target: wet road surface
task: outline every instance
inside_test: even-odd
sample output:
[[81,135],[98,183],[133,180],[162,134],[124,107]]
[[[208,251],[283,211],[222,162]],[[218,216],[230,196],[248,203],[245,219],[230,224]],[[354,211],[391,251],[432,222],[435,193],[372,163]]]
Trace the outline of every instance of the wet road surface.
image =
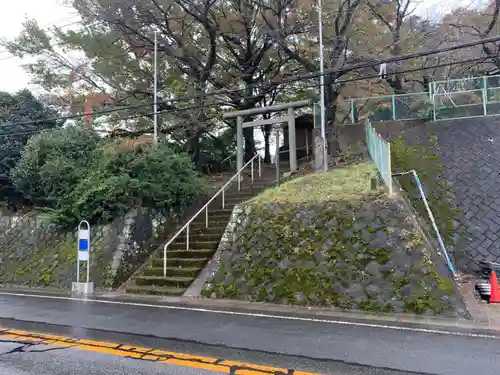
[[[35,298],[0,294],[0,327],[61,335],[67,338],[87,339],[167,350],[177,353],[212,357],[222,360],[288,369],[316,374],[371,374],[402,375],[411,373],[469,375],[474,373],[497,375],[500,361],[497,348],[500,344],[500,339],[494,335],[458,331],[414,329],[393,329],[384,325],[333,322],[269,317],[256,314],[236,314],[175,308],[106,303],[54,298]],[[48,369],[46,374],[80,374],[73,363],[84,363],[81,374],[114,374],[119,367],[122,374],[143,374],[132,366],[127,370],[130,362],[150,374],[216,374],[220,372],[165,363],[157,363],[100,352],[89,353],[81,348],[61,348],[41,353],[13,353],[0,355],[0,374],[30,374],[23,369],[40,360]],[[68,372],[58,372],[50,366],[58,366]],[[14,344],[2,343],[2,353],[9,352],[4,346]]]
[[[161,375],[167,374],[184,375],[218,375],[223,373],[207,371],[180,366],[171,365],[167,367],[162,364],[126,358],[117,358],[111,355],[99,353],[92,353],[92,355],[84,351],[73,349],[64,349],[48,345],[42,348],[38,347],[28,348],[21,352],[0,355],[0,374],[5,375],[68,375],[72,374],[79,375]],[[0,343],[0,352],[5,353],[17,349],[20,345],[16,343]]]
[[[214,375],[223,374],[246,375],[316,375],[321,374],[344,375],[407,375],[411,373],[328,361],[317,361],[301,357],[282,356],[259,352],[212,347],[202,345],[171,342],[154,338],[88,330],[80,330],[79,339],[60,335],[66,330],[51,325],[14,322],[10,321],[14,325],[28,327],[37,331],[0,328],[0,374],[11,375],[45,374],[108,375],[120,374],[124,375],[161,374],[184,375]],[[97,341],[101,336],[116,341],[112,342]],[[41,331],[49,331],[58,333],[45,334]],[[117,344],[124,341],[129,344]]]

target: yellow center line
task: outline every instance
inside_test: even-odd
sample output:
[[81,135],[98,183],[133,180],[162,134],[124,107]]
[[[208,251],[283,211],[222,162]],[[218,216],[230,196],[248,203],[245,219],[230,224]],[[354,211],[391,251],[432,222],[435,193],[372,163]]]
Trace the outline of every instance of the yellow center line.
[[7,338],[14,341],[35,343],[49,345],[54,345],[60,347],[69,347],[86,351],[95,352],[123,357],[132,358],[193,368],[237,375],[277,375],[282,374],[305,375],[320,375],[307,372],[295,371],[291,371],[287,369],[258,365],[248,363],[217,359],[217,358],[201,356],[133,346],[114,343],[72,338],[56,335],[45,334],[20,330],[9,329],[0,327],[0,338]]

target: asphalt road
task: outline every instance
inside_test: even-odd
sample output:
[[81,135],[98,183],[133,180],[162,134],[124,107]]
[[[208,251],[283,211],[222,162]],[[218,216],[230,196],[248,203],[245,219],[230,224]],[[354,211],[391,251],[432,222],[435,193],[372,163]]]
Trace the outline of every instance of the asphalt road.
[[[4,295],[0,294],[0,326],[10,328],[64,335],[68,337],[87,338],[162,349],[183,353],[202,355],[254,364],[280,367],[323,374],[372,374],[400,375],[412,373],[468,375],[472,373],[498,375],[500,338],[475,333],[442,331],[438,332],[406,328],[393,329],[380,325],[288,319],[184,309],[123,305],[62,299],[46,299]],[[129,359],[101,353],[89,355],[78,349],[69,348],[35,353],[15,353],[0,355],[0,374],[29,374],[39,360],[47,367],[46,374],[81,374],[72,370],[81,362],[82,374],[115,374],[118,368],[121,374],[142,374],[135,366],[149,374],[205,374],[204,370],[186,368]]]
[[[70,350],[49,346],[41,348],[37,347],[29,348],[24,352],[18,352],[0,356],[0,374],[5,375],[68,375],[72,374],[79,375],[161,375],[167,374],[184,375],[218,375],[223,373],[208,371],[173,365],[166,366],[162,364],[125,358],[117,358],[111,355],[94,353],[90,356],[88,352],[77,350]],[[0,342],[0,353],[5,353],[16,349],[20,345],[15,343],[4,343]]]

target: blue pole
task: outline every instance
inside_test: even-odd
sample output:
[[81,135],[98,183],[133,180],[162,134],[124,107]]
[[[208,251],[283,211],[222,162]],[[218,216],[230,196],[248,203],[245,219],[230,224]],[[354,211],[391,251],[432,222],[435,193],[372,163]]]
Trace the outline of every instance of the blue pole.
[[392,114],[392,120],[395,121],[396,119],[396,104],[395,95],[393,94],[391,98]]
[[437,237],[438,243],[443,253],[448,266],[454,277],[456,277],[456,271],[450,259],[442,238],[429,205],[422,186],[421,182],[415,170],[410,171],[413,175],[418,188],[431,221],[432,225]]

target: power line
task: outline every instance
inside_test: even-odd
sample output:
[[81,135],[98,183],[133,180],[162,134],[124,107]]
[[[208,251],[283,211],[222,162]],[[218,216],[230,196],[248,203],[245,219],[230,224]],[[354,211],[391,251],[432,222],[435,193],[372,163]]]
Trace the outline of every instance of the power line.
[[[35,125],[44,122],[53,122],[57,121],[78,119],[87,115],[86,113],[82,113],[84,114],[61,116],[36,120],[32,120],[23,122],[14,123],[10,123],[10,125],[19,126],[31,125]],[[138,109],[151,106],[150,102],[144,104],[128,106],[115,107],[108,109],[97,111],[90,113],[93,115],[104,115],[121,111],[131,109]]]
[[[483,56],[464,60],[449,62],[422,67],[417,68],[407,69],[397,72],[401,74],[405,73],[418,72],[418,71],[434,69],[444,67],[469,63],[476,62],[483,62],[488,59],[492,57],[498,57],[498,55],[494,56],[488,57]],[[380,78],[380,74],[375,74],[373,75],[341,80],[335,81],[338,83],[346,83],[375,78]],[[415,93],[407,93],[410,94],[417,94]]]
[[[368,63],[358,64],[337,69],[325,69],[324,73],[318,72],[310,73],[296,76],[285,80],[275,81],[271,80],[267,85],[277,84],[276,85],[292,83],[299,81],[317,78],[323,75],[346,73],[361,69],[374,67],[382,64],[406,60],[453,51],[478,45],[500,41],[500,34],[494,37],[481,39],[473,42],[469,42],[439,49],[435,49],[416,53],[401,55]],[[195,96],[187,96],[171,100],[173,102],[183,101],[197,99],[203,97],[245,92],[248,88],[243,89],[224,89]],[[251,89],[258,87],[258,84],[254,85],[249,85]]]
[[[409,54],[401,55],[368,63],[356,64],[348,67],[344,67],[337,69],[326,69],[323,73],[319,72],[310,73],[303,75],[298,75],[292,78],[273,82],[272,80],[266,85],[279,85],[291,83],[304,80],[317,78],[324,75],[347,73],[356,70],[373,67],[382,64],[406,60],[416,58],[453,51],[474,46],[481,44],[496,42],[500,40],[500,35],[493,37],[480,39],[472,42],[463,43],[452,46]],[[172,103],[191,100],[203,97],[207,97],[216,95],[233,94],[241,92],[245,92],[248,88],[244,89],[224,89],[195,96],[186,96],[171,100]],[[250,85],[251,90],[259,86],[258,84]],[[1,61],[6,59],[0,59]],[[73,23],[78,23],[78,21]]]
[[[400,74],[443,67],[487,60],[489,58],[483,56],[464,60],[432,65],[425,67],[407,69],[399,72]],[[15,123],[10,123],[10,125],[18,126],[35,125],[44,122],[52,122],[56,121],[78,119],[86,115],[86,114],[61,116]],[[145,107],[149,107],[153,104],[149,102],[144,104],[116,107],[93,112],[92,113],[93,116],[105,115],[125,110],[145,108]],[[206,105],[194,105],[187,107],[157,111],[158,114],[176,113],[191,110],[206,108]],[[375,75],[358,77],[336,81],[337,84],[347,83],[352,82],[375,78],[379,78],[379,74],[373,74]],[[154,114],[153,111],[152,113],[135,115],[121,119],[122,121],[137,118],[150,116]],[[165,101],[169,103],[196,99],[198,96],[190,96],[188,97]],[[216,105],[227,105],[227,102],[219,101],[220,102],[210,103],[211,106]],[[318,87],[318,84],[312,84],[301,88],[305,89],[308,88]],[[247,97],[245,99],[253,99],[258,98],[263,95],[256,95]],[[14,135],[14,133],[0,133],[0,136],[5,135]],[[34,130],[32,131],[27,131],[26,134],[37,132],[39,130]],[[212,96],[216,93],[208,93],[207,96]],[[165,104],[165,102],[160,102],[157,104]],[[419,94],[417,93],[407,93],[410,94]]]
[[[195,105],[190,107],[185,107],[177,109],[172,109],[157,111],[156,113],[165,115],[166,114],[176,113],[203,108],[204,106],[199,105]],[[6,136],[19,135],[26,135],[41,132],[41,130],[32,130],[21,132],[10,132],[0,133],[0,137]],[[149,113],[132,115],[119,119],[122,121],[151,116],[155,113],[150,111]],[[49,121],[42,119],[28,122],[18,123],[10,123],[9,126],[21,126],[27,124],[40,123]],[[150,107],[149,103],[146,105],[141,105],[141,107]],[[104,130],[103,132],[111,133],[113,131],[108,131]],[[80,115],[77,117],[81,117],[84,115]],[[54,122],[54,119],[50,120]],[[68,117],[66,116],[61,119]]]

